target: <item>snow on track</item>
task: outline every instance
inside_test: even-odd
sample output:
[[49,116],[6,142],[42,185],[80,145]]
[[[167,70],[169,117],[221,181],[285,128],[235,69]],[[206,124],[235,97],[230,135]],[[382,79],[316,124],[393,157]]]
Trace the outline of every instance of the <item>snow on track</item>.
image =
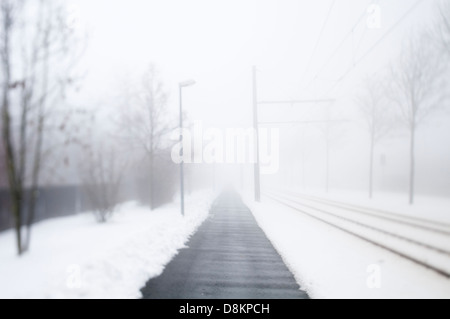
[[[278,201],[265,196],[262,204],[256,204],[247,199],[247,203],[252,210],[258,222],[281,255],[301,285],[305,287],[312,298],[450,298],[450,280],[436,272],[419,265],[392,252],[374,245],[321,221],[321,218],[355,232],[362,236],[384,241],[386,245],[398,245],[397,249],[414,254],[427,262],[438,263],[437,252],[432,252],[430,259],[421,255],[420,246],[414,246],[410,243],[348,221],[341,218],[354,218],[356,212],[349,212],[341,207],[331,207],[319,202],[299,198],[298,194],[282,193],[277,194]],[[360,213],[358,222],[375,222],[378,218]],[[389,223],[390,231],[404,231],[403,226],[397,224],[398,230]],[[339,216],[333,216],[317,210],[322,210]],[[448,267],[448,261],[443,261],[442,267]],[[445,248],[448,241],[439,243]],[[414,233],[401,233],[401,235],[414,235]],[[380,278],[375,278],[377,284],[373,285],[374,276]],[[439,244],[436,236],[437,241],[430,244]],[[318,217],[312,219],[310,215]]]
[[313,200],[298,194],[270,193],[272,198],[301,212],[335,227],[387,250],[396,253],[421,265],[429,268],[445,276],[450,278],[450,227],[443,229],[434,229],[426,225],[421,226],[417,223],[413,225],[403,220],[395,220],[384,215],[377,215],[377,212],[369,209],[359,210],[351,209],[351,206],[338,206],[332,202],[328,202],[324,200]]

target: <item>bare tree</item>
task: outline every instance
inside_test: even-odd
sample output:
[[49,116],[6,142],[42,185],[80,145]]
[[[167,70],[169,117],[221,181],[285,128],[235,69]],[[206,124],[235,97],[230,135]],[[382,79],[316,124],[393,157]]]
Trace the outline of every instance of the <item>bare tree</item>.
[[119,195],[126,167],[126,162],[122,157],[117,147],[111,145],[106,147],[99,143],[98,145],[90,146],[83,164],[83,180],[86,194],[93,208],[93,212],[98,222],[103,223],[107,222],[113,214],[115,208],[120,201]]
[[415,147],[417,130],[424,122],[430,114],[441,106],[443,99],[443,88],[444,80],[443,76],[445,68],[433,49],[430,38],[424,35],[412,38],[404,48],[401,56],[397,62],[391,67],[391,74],[392,80],[389,92],[389,96],[397,105],[400,119],[405,125],[409,133],[410,143],[410,162],[409,185],[409,200],[410,204],[414,204],[415,184]]
[[18,252],[20,256],[23,252],[21,233],[21,223],[22,197],[23,193],[21,188],[15,155],[13,144],[11,117],[11,101],[10,90],[17,85],[12,85],[12,62],[11,45],[12,32],[15,20],[15,14],[19,3],[14,1],[2,0],[1,5],[1,57],[3,78],[2,85],[2,132],[3,146],[5,150],[6,163],[8,179],[11,197],[11,209],[14,217]]
[[142,85],[137,92],[133,92],[126,100],[126,107],[122,107],[119,121],[119,125],[121,138],[125,140],[127,145],[133,149],[137,149],[143,152],[149,162],[150,176],[149,187],[150,205],[152,210],[154,208],[155,168],[156,159],[164,153],[169,146],[165,138],[173,129],[168,125],[167,112],[167,106],[168,96],[165,90],[158,71],[155,65],[151,65],[142,79]]
[[[73,30],[68,27],[63,5],[59,2],[42,0],[38,2],[26,1],[1,0],[1,61],[3,72],[2,95],[2,120],[3,124],[2,137],[6,155],[8,179],[11,196],[11,209],[14,217],[18,252],[20,256],[30,245],[31,227],[34,217],[44,158],[50,143],[47,135],[49,126],[56,122],[52,117],[56,108],[64,98],[66,89],[74,81],[69,75],[78,57],[72,47]],[[21,227],[24,223],[27,227],[26,238],[22,238]],[[24,203],[27,186],[30,190],[26,206]],[[25,224],[22,216],[27,216]]]
[[[3,142],[1,138],[0,139],[0,189],[1,189],[7,185],[8,181],[7,174],[6,159],[5,150],[3,146]],[[0,119],[0,135],[2,131],[2,122]]]
[[444,0],[439,3],[438,8],[437,18],[437,23],[435,29],[435,34],[437,35],[436,39],[438,40],[438,44],[447,55],[450,56],[450,1]]
[[392,113],[386,100],[385,95],[385,89],[380,79],[376,78],[367,78],[364,83],[365,83],[364,92],[357,99],[357,103],[364,118],[365,119],[367,132],[369,133],[370,143],[369,170],[369,197],[373,198],[374,159],[376,144],[387,135],[392,127]]

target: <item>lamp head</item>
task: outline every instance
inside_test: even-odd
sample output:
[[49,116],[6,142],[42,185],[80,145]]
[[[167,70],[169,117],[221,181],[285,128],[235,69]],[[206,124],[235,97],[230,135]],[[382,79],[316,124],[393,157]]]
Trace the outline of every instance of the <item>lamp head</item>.
[[195,85],[197,83],[193,80],[190,80],[182,82],[179,83],[180,87],[187,87]]

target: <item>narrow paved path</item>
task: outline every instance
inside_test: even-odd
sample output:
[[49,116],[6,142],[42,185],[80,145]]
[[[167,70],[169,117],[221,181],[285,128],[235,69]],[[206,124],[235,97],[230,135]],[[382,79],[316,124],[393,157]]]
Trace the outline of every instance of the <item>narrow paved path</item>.
[[160,277],[150,280],[142,290],[144,298],[149,299],[276,299],[280,298],[291,299],[301,299],[309,297],[300,288],[279,255],[258,225],[252,214],[240,199],[238,195],[233,193],[228,193],[221,196],[216,202],[211,211],[211,215],[189,242],[187,249],[183,249],[166,268],[164,272]]

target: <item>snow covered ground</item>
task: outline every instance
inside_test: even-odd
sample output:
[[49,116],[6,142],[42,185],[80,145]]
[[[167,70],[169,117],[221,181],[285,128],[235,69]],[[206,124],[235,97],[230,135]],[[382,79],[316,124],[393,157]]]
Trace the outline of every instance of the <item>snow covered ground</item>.
[[88,214],[50,220],[37,224],[33,229],[32,247],[29,253],[20,258],[15,255],[14,246],[14,235],[11,230],[0,234],[0,298],[141,298],[140,290],[148,280],[161,274],[165,266],[178,252],[207,217],[214,197],[211,192],[197,192],[186,198],[186,218],[181,217],[178,203],[174,203],[151,212],[146,208],[133,203],[128,203],[121,205],[111,222],[102,225],[96,224],[92,215]]
[[[438,274],[389,252],[300,213],[265,197],[262,204],[257,204],[250,200],[246,200],[247,204],[253,212],[259,224],[279,252],[299,283],[306,289],[312,298],[450,298],[450,280]],[[385,195],[372,202],[350,193],[342,194],[334,194],[331,198],[338,201],[385,209],[394,212],[443,221],[449,221],[450,203],[447,199],[418,198],[418,205],[412,208],[405,204],[405,199],[394,194]]]
[[328,193],[320,190],[312,190],[306,191],[299,189],[291,192],[309,195],[350,204],[363,206],[365,207],[389,211],[414,217],[438,221],[445,223],[450,223],[450,198],[425,195],[416,195],[414,205],[409,205],[409,196],[405,193],[375,192],[372,199],[369,199],[367,192],[357,191],[337,190],[333,190]]

